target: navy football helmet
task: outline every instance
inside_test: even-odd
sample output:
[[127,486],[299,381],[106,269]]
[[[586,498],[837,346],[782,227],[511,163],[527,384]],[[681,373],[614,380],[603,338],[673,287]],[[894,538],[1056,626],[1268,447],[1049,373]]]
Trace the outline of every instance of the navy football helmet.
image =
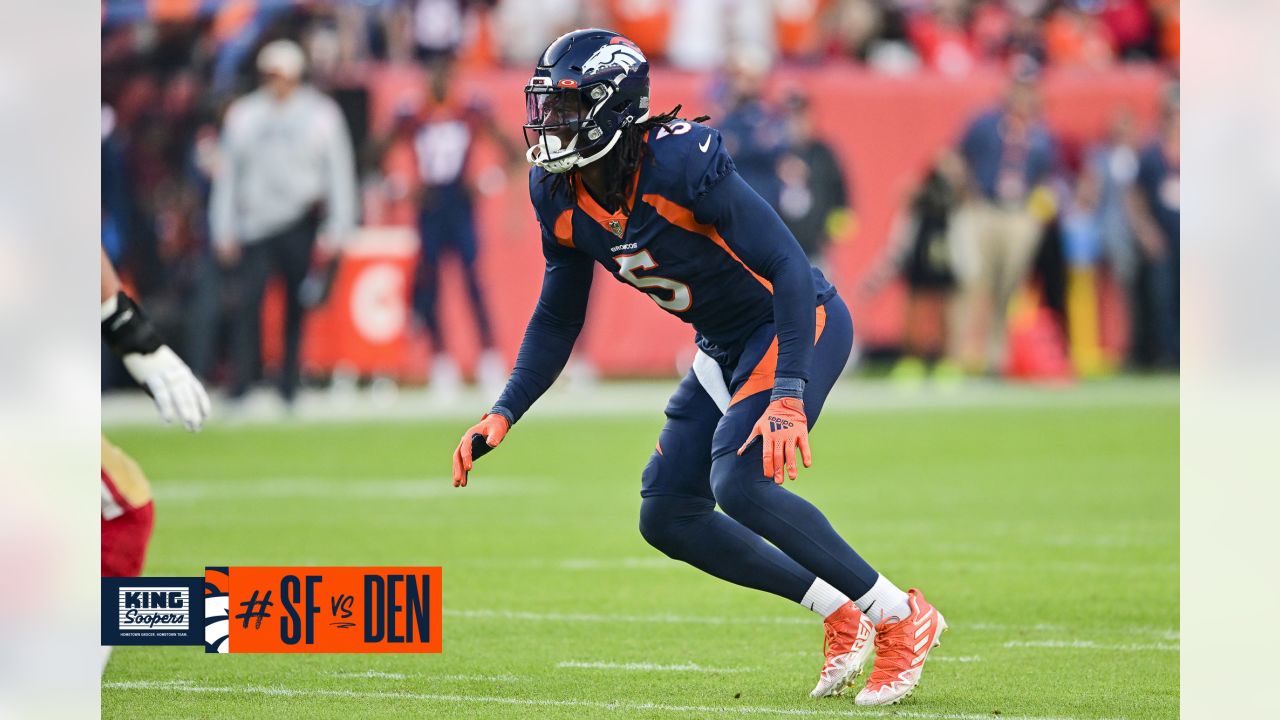
[[649,64],[640,49],[631,41],[615,32],[599,29],[583,29],[564,34],[550,44],[539,59],[533,76],[525,88],[527,119],[523,127],[528,149],[526,157],[530,163],[553,173],[560,173],[589,164],[607,154],[618,141],[626,127],[649,119]]

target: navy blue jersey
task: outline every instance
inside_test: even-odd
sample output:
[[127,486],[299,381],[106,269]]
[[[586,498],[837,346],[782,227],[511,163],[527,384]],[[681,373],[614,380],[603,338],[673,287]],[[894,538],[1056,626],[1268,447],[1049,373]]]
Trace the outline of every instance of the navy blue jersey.
[[631,184],[630,214],[606,212],[579,183],[553,192],[554,179],[537,167],[530,174],[530,194],[541,228],[546,267],[543,288],[509,384],[498,404],[517,419],[562,369],[584,317],[594,261],[603,265],[615,278],[647,294],[658,306],[696,328],[698,346],[724,365],[733,364],[753,329],[772,321],[778,328],[777,377],[806,379],[814,335],[814,309],[835,295],[835,290],[811,264],[774,210],[739,177],[716,129],[682,120],[649,132],[647,154]]

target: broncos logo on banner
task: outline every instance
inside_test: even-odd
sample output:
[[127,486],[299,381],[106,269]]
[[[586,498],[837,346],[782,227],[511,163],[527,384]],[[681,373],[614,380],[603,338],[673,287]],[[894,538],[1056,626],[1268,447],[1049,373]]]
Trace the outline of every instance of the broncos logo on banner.
[[628,44],[617,43],[604,46],[595,51],[584,64],[582,70],[583,76],[590,76],[612,67],[617,67],[625,72],[629,72],[641,63],[646,62],[645,58],[638,48]]
[[204,591],[205,613],[205,639],[206,653],[229,653],[229,569],[225,567],[206,567]]

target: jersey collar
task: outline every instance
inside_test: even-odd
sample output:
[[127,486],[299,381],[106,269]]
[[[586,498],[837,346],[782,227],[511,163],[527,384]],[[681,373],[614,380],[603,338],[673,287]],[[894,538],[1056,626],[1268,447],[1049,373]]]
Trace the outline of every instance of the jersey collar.
[[[595,199],[580,180],[575,176],[573,181],[576,197],[577,206],[602,227],[620,239],[626,232],[628,216],[620,209],[616,212],[611,213],[605,210]],[[632,176],[627,205],[634,213],[636,193],[641,172],[643,168],[642,162]]]

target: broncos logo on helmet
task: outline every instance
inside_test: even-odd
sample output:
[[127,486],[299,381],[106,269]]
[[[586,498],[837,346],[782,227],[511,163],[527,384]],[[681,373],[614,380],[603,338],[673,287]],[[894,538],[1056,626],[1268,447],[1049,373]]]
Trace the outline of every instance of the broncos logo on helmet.
[[625,72],[630,72],[646,60],[638,48],[627,44],[618,43],[603,46],[594,52],[587,60],[582,67],[583,76],[592,76],[612,67],[617,67]]

